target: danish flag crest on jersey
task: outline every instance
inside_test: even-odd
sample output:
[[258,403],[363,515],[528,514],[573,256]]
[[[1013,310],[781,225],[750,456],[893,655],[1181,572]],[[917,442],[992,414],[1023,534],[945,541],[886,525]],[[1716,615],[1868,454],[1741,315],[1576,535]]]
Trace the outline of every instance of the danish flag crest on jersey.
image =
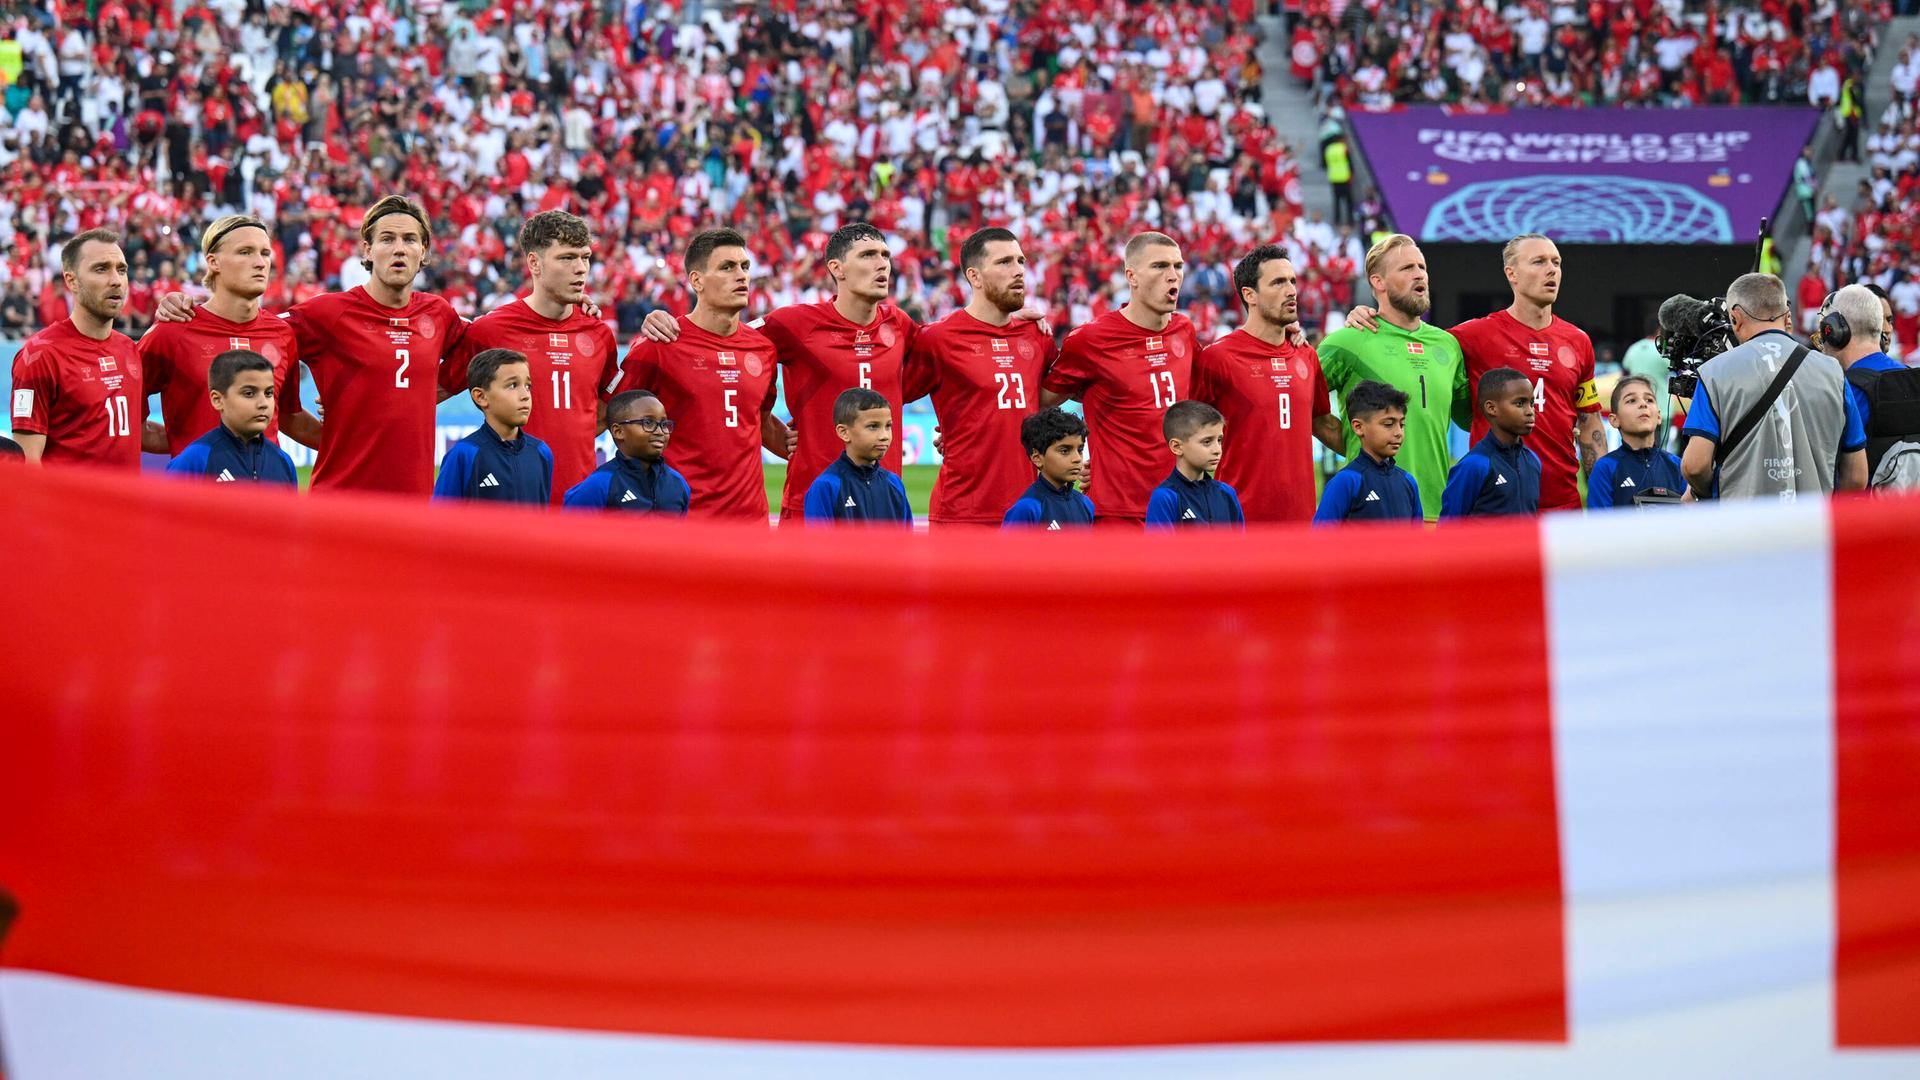
[[251,350],[252,348],[249,338],[241,337],[230,337],[227,347],[231,350]]
[[552,348],[564,348],[568,347],[569,341],[569,336],[564,333],[551,333],[549,336],[549,346]]
[[1410,341],[1406,343],[1407,353],[1411,355],[1424,355],[1424,345],[1416,341]]

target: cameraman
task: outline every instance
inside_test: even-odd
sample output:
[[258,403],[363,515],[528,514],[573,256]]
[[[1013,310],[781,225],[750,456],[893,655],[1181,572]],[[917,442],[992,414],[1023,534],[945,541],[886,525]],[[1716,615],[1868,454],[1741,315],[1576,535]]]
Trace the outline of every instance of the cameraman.
[[1803,493],[1827,494],[1839,490],[1863,489],[1867,480],[1864,429],[1839,361],[1801,345],[1787,332],[1791,322],[1786,288],[1777,276],[1756,272],[1736,279],[1725,297],[1736,346],[1704,363],[1686,420],[1682,467],[1694,498],[1794,498]]

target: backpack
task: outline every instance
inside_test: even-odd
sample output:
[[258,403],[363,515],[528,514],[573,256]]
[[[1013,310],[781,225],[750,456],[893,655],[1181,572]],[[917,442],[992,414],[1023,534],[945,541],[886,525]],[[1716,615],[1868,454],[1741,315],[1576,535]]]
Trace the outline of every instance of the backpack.
[[1846,377],[1850,385],[1860,390],[1868,401],[1867,448],[1870,487],[1900,489],[1920,487],[1920,462],[1903,463],[1895,460],[1897,451],[1920,451],[1920,370],[1868,371],[1856,365],[1847,369]]

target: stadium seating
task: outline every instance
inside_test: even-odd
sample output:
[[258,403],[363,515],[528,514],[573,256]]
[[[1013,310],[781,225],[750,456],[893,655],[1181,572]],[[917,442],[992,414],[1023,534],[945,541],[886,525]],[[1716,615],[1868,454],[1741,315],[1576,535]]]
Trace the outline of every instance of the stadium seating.
[[1195,319],[1221,331],[1230,259],[1256,239],[1289,233],[1300,202],[1292,154],[1263,118],[1252,1],[1137,4],[1107,0],[1011,5],[1005,0],[883,5],[867,1],[647,4],[296,1],[290,5],[192,0],[184,7],[138,0],[44,0],[14,22],[0,51],[6,110],[0,113],[0,328],[17,335],[61,317],[66,303],[45,256],[62,235],[103,223],[124,230],[134,274],[133,331],[149,320],[156,294],[185,287],[197,276],[199,228],[223,212],[249,209],[274,225],[284,272],[269,309],[360,279],[355,233],[360,207],[395,189],[418,196],[442,225],[428,285],[473,315],[512,295],[519,280],[513,232],[526,214],[560,206],[590,218],[603,245],[593,292],[628,334],[653,307],[684,308],[673,250],[697,228],[727,222],[748,231],[762,267],[755,312],[818,295],[825,275],[818,258],[824,233],[845,219],[870,218],[897,237],[898,299],[914,315],[937,318],[964,301],[951,261],[965,233],[987,221],[1014,223],[1027,238],[1037,290],[1061,326],[1089,321],[1125,289],[1115,249],[1140,224],[1163,226],[1186,242]]

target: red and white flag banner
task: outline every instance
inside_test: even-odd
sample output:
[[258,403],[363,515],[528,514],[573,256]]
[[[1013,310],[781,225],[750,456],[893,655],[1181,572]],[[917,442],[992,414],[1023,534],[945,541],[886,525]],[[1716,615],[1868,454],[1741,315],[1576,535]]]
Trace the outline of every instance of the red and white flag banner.
[[10,1079],[667,1076],[1913,1077],[1920,1068],[1920,740],[1920,501],[1722,507],[1410,531],[1360,528],[1166,536],[806,533],[327,498],[14,469],[0,478],[9,617],[0,630],[0,884],[17,913],[0,944],[0,1047]]

